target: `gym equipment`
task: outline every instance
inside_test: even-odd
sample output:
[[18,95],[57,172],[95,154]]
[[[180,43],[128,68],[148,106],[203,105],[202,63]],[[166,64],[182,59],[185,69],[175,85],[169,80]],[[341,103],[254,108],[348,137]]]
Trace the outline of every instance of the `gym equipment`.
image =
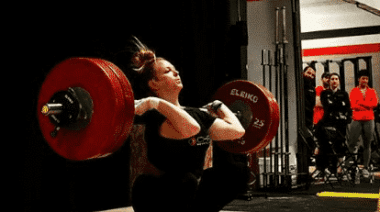
[[121,70],[111,63],[101,59],[79,58],[72,58],[64,61],[55,66],[46,78],[42,85],[38,99],[38,117],[40,128],[45,139],[52,149],[57,153],[63,157],[72,160],[83,160],[94,158],[104,157],[118,149],[126,139],[133,125],[134,113],[134,96],[129,82]]
[[213,97],[214,100],[220,100],[233,112],[237,114],[240,121],[246,131],[245,135],[240,139],[232,141],[216,142],[215,143],[225,150],[234,153],[241,153],[245,154],[255,152],[263,148],[268,145],[276,134],[279,124],[279,107],[272,93],[267,89],[261,85],[251,82],[243,80],[237,80],[228,83],[219,88]]
[[[131,132],[134,121],[134,107],[135,103],[133,91],[130,83],[124,74],[117,66],[110,62],[102,59],[88,58],[70,58],[56,65],[47,76],[41,87],[37,102],[38,111],[37,115],[41,131],[49,146],[58,154],[66,159],[78,161],[108,156],[121,147]],[[221,142],[215,142],[227,151],[235,153],[245,153],[258,151],[266,146],[272,139],[276,135],[279,123],[279,107],[273,95],[263,86],[242,80],[238,80],[226,84],[217,90],[213,98],[220,100],[236,113],[239,119],[246,130],[246,134],[240,140]]]

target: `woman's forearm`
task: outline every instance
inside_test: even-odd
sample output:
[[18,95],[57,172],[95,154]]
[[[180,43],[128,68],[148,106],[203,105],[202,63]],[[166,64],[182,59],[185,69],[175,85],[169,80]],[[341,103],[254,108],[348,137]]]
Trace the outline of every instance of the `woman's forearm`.
[[217,114],[219,118],[223,120],[229,124],[233,125],[237,130],[241,131],[245,131],[243,126],[241,124],[238,118],[237,117],[226,105],[222,104],[220,108],[216,111],[216,115]]
[[193,117],[188,114],[187,112],[171,103],[165,100],[161,99],[160,100],[157,109],[162,115],[164,115],[171,124],[172,127],[185,138],[193,136],[199,133],[200,131],[200,126]]
[[218,117],[210,128],[209,131],[212,140],[217,141],[228,141],[239,139],[245,134],[245,130],[236,116],[226,105],[222,104],[219,109],[214,110],[214,109],[211,110],[211,114],[215,114],[216,117]]

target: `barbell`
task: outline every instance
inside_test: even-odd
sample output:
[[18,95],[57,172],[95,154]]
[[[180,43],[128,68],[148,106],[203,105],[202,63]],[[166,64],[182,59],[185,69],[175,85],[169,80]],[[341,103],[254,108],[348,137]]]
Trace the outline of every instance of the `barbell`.
[[[67,159],[77,161],[105,157],[111,154],[121,147],[127,139],[133,126],[135,113],[134,108],[135,101],[131,85],[124,73],[114,64],[103,59],[87,58],[70,58],[58,64],[49,72],[40,89],[37,105],[37,115],[41,131],[49,146],[59,155]],[[214,142],[222,148],[233,153],[250,153],[260,150],[269,144],[277,132],[279,121],[279,107],[273,95],[264,86],[243,80],[236,80],[224,85],[216,91],[212,99],[221,101],[233,111],[238,117],[246,131],[245,135],[240,139],[232,141]]]

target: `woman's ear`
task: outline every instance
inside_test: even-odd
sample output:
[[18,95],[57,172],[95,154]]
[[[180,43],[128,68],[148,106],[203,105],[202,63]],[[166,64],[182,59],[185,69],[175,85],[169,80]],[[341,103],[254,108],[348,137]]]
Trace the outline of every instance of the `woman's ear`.
[[157,91],[158,90],[158,86],[157,82],[154,78],[148,81],[148,85],[153,91]]

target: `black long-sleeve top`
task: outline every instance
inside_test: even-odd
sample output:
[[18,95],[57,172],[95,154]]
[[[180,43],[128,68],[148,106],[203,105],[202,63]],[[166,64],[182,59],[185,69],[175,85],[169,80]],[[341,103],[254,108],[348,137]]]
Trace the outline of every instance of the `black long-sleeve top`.
[[313,112],[316,100],[316,96],[315,87],[313,83],[313,80],[305,79],[304,80],[304,86],[305,104],[305,118],[307,127],[311,127],[313,124],[313,116],[314,112]]
[[327,124],[336,126],[339,125],[343,126],[342,125],[346,126],[347,124],[351,122],[352,110],[350,104],[349,96],[347,92],[340,90],[339,89],[335,92],[329,89],[327,90],[322,91],[321,96],[321,102],[323,106],[324,111],[324,115],[322,120],[323,124]]

